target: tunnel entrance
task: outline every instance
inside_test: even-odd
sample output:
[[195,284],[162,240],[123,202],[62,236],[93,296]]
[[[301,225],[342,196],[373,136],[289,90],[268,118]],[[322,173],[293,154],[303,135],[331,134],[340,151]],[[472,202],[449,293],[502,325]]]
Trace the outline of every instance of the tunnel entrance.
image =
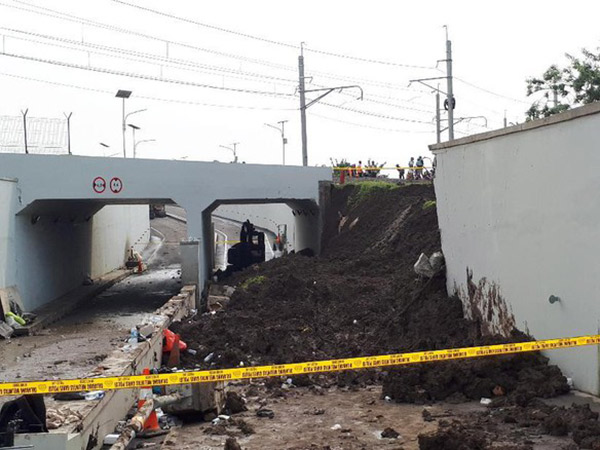
[[[119,204],[84,201],[36,201],[12,217],[11,228],[15,231],[11,247],[10,266],[15,268],[10,284],[20,297],[23,311],[38,315],[19,334],[31,334],[18,337],[19,346],[0,346],[0,362],[16,361],[20,364],[4,364],[7,379],[17,379],[24,373],[34,379],[47,377],[74,378],[86,376],[115,348],[125,344],[136,325],[151,322],[154,312],[182,290],[180,241],[187,238],[187,223],[168,216],[151,218],[150,205],[175,203],[164,199],[145,199]],[[141,255],[144,270],[139,274],[124,267],[131,252]]]
[[60,298],[83,285],[90,285],[111,273],[126,267],[138,270],[137,259],[142,260],[143,267],[155,272],[171,268],[181,272],[181,257],[179,251],[179,242],[187,237],[187,225],[161,214],[166,204],[175,203],[170,199],[137,199],[124,202],[84,200],[36,200],[14,216],[14,239],[13,254],[15,271],[12,282],[19,290],[26,310],[35,310],[52,301]]
[[[210,248],[207,252],[210,256],[207,266],[213,268],[212,273],[221,278],[224,271],[230,272],[239,269],[240,255],[246,254],[246,265],[279,257],[291,252],[306,251],[316,254],[319,250],[320,215],[318,206],[312,201],[293,200],[255,201],[233,200],[235,201],[217,201],[203,214],[209,224],[211,232]],[[251,236],[247,235],[248,231],[243,231],[244,225],[248,220],[257,231]],[[240,244],[240,239],[248,241]]]

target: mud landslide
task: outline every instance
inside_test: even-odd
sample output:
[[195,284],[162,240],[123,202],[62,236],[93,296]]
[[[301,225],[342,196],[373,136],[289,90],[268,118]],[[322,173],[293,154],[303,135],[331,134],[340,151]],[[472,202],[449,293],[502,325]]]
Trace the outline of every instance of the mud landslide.
[[[215,314],[202,314],[173,328],[198,353],[194,356],[186,354],[183,362],[186,367],[221,368],[262,364],[274,364],[468,346],[530,339],[515,329],[511,337],[483,336],[481,323],[465,319],[460,299],[447,296],[444,274],[430,279],[420,279],[412,268],[421,253],[430,255],[441,248],[433,188],[429,185],[398,186],[387,183],[363,183],[331,188],[331,205],[324,217],[322,254],[316,258],[293,254],[252,267],[226,281],[237,288],[226,308]],[[504,404],[525,407],[535,398],[555,396],[569,391],[564,375],[539,354],[528,354],[403,367],[384,372],[368,371],[333,375],[341,386],[383,382],[383,394],[398,402],[424,403],[448,399],[460,401],[487,397]],[[294,380],[298,384],[318,383],[322,375]]]

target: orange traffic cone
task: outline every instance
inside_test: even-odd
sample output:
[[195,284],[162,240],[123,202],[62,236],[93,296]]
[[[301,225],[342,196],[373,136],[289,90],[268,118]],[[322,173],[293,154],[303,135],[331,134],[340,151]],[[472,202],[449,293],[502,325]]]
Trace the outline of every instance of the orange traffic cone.
[[[145,436],[147,437],[154,436],[165,432],[160,428],[157,415],[155,410],[153,410],[144,424],[144,429],[140,436],[141,437]],[[138,409],[142,407],[147,400],[152,398],[152,387],[144,387],[140,389],[140,394],[138,402]],[[144,368],[142,372],[143,375],[149,375],[150,371],[149,368]]]

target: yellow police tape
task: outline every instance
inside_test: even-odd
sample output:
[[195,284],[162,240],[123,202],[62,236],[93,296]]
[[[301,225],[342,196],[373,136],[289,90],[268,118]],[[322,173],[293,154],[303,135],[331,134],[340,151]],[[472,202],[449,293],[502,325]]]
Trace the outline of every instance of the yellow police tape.
[[201,383],[309,374],[375,368],[438,361],[483,357],[546,350],[568,348],[600,344],[600,335],[587,336],[474,347],[362,357],[265,366],[245,367],[217,370],[181,372],[163,374],[97,378],[0,383],[0,396],[8,396],[28,394],[52,394],[66,392],[75,392],[91,390],[110,390],[197,383]]

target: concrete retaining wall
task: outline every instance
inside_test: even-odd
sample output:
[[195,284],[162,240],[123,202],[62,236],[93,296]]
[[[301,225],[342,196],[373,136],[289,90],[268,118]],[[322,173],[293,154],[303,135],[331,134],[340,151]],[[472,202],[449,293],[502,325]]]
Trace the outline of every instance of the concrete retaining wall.
[[[468,314],[481,319],[487,332],[506,332],[514,325],[538,339],[565,337],[599,333],[600,325],[600,278],[598,274],[600,247],[600,177],[597,170],[600,165],[600,104],[593,104],[551,118],[431,147],[439,161],[435,183],[443,249],[447,262],[449,291],[459,293]],[[598,347],[552,351],[547,354],[574,381],[576,388],[595,394],[600,394]],[[551,304],[548,298],[553,295],[562,300]]]

